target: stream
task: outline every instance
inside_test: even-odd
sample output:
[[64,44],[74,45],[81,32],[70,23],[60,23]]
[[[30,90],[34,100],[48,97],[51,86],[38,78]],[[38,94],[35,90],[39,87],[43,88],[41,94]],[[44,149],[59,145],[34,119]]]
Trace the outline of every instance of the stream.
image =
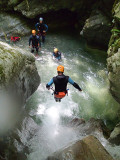
[[[41,83],[37,90],[29,99],[25,107],[25,111],[23,114],[22,130],[19,133],[22,143],[29,147],[30,152],[27,156],[29,160],[43,160],[49,155],[55,151],[65,146],[69,143],[81,138],[73,128],[69,128],[66,124],[76,117],[83,118],[88,121],[92,117],[102,119],[109,128],[112,128],[120,119],[119,113],[119,109],[120,105],[115,101],[109,92],[109,83],[107,77],[106,58],[107,54],[99,51],[93,52],[85,51],[85,44],[84,40],[78,37],[73,33],[68,32],[66,33],[63,32],[55,33],[50,32],[46,38],[46,43],[42,47],[39,60],[36,61],[37,68],[41,79]],[[52,91],[47,91],[46,86],[47,82],[54,76],[57,74],[56,69],[59,64],[64,65],[65,69],[65,75],[69,75],[72,79],[80,85],[83,91],[84,92],[80,92],[73,87],[74,86],[68,85],[69,91],[69,95],[62,99],[61,103],[56,103],[52,94]],[[108,146],[106,140],[101,140],[101,142],[110,153],[116,160],[120,159],[120,148],[115,146]],[[52,52],[54,47],[56,47],[63,53],[61,62],[57,62],[52,59]],[[28,37],[24,37],[21,41],[17,43],[18,46],[25,49],[29,53],[28,41]],[[16,144],[19,151],[22,147]]]

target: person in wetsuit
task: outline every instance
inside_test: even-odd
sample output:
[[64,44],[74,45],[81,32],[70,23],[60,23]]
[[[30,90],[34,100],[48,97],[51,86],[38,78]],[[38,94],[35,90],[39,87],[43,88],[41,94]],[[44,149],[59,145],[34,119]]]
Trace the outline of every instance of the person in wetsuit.
[[38,35],[41,36],[42,36],[42,41],[44,44],[45,40],[45,37],[46,33],[48,30],[48,26],[43,22],[43,18],[41,16],[39,19],[39,23],[36,24],[35,27],[38,32]]
[[65,98],[65,96],[67,93],[67,84],[69,83],[73,85],[74,87],[80,91],[82,91],[82,90],[77,83],[72,80],[69,76],[66,76],[62,73],[64,73],[64,66],[60,65],[57,67],[57,71],[58,75],[57,76],[52,78],[50,82],[46,84],[46,88],[49,90],[51,85],[54,83],[55,86],[54,97],[57,103],[59,100],[59,103],[64,96]]
[[36,35],[36,31],[34,30],[32,30],[32,34],[29,39],[29,46],[31,49],[32,54],[33,53],[35,48],[36,50],[37,56],[38,54],[39,48],[41,48],[41,44],[39,36]]
[[56,47],[55,49],[54,47],[53,58],[54,59],[55,59],[59,61],[60,59],[61,61],[61,54]]

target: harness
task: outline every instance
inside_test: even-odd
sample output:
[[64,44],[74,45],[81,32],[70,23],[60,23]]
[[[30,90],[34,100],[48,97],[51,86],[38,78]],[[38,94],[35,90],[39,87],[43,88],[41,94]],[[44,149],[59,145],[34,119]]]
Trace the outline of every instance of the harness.
[[38,26],[39,30],[39,34],[45,34],[43,32],[45,29],[45,25],[42,23],[41,25],[40,22]]
[[41,36],[45,36],[46,35],[46,31],[45,34],[43,31],[42,33],[40,32],[36,35]]

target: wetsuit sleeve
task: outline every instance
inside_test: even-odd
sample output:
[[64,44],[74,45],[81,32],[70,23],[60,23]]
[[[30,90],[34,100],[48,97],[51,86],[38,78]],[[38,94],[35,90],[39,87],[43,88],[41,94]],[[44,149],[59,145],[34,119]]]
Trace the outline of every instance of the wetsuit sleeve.
[[75,83],[69,76],[68,82],[74,86],[74,87],[80,91],[82,91],[82,90],[77,83]]
[[35,26],[36,30],[38,30],[38,22]]
[[46,88],[49,88],[53,83],[53,77],[48,83],[46,86]]
[[69,76],[68,82],[73,85],[75,83]]
[[47,33],[48,29],[48,25],[44,24],[45,30]]
[[29,42],[29,47],[31,44],[32,39],[30,35]]

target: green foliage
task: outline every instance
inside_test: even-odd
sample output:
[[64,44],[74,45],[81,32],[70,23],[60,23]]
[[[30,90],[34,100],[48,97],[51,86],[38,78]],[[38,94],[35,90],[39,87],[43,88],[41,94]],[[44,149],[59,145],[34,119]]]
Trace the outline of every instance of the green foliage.
[[111,33],[116,32],[120,34],[120,30],[116,29],[112,29],[111,32],[113,32]]
[[115,44],[112,44],[112,47],[114,47],[114,52],[116,53],[120,47],[120,38],[118,39],[113,43]]

